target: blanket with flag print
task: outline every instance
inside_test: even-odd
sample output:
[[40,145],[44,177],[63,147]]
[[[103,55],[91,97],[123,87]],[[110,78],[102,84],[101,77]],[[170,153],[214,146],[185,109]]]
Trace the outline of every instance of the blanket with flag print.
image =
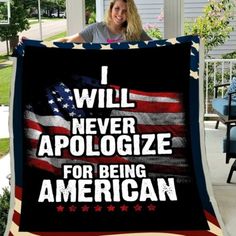
[[50,43],[42,41],[26,40],[16,48],[14,54],[16,58],[16,69],[12,102],[12,162],[14,167],[13,175],[11,210],[5,235],[40,235],[44,236],[63,235],[150,235],[223,235],[216,208],[212,205],[203,164],[205,156],[201,138],[201,99],[202,81],[199,65],[200,56],[199,52],[200,44],[198,36],[186,36],[174,39],[144,42],[97,44]]

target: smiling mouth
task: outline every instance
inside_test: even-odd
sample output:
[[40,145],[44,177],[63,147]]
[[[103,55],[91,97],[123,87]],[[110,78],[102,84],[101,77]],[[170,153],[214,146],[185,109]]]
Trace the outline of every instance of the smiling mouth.
[[118,23],[123,23],[123,19],[121,17],[120,19],[116,17],[117,18],[115,18]]

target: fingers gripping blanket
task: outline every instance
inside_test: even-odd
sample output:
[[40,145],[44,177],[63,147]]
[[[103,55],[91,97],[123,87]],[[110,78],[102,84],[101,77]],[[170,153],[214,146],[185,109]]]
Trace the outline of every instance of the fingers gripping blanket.
[[207,182],[205,164],[204,142],[202,133],[202,79],[200,71],[199,40],[198,36],[187,36],[174,39],[147,42],[98,44],[51,43],[40,41],[27,40],[17,47],[15,53],[17,59],[12,104],[12,152],[13,176],[11,208],[6,235],[40,235],[44,236],[63,235],[95,236],[102,235],[187,235],[223,235],[217,210],[212,204],[212,197]]

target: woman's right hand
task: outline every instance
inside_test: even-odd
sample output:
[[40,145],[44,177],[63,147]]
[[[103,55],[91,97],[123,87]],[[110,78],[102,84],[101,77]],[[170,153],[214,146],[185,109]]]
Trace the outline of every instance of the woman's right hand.
[[29,39],[25,36],[21,36],[19,39],[19,43],[23,43],[23,41]]

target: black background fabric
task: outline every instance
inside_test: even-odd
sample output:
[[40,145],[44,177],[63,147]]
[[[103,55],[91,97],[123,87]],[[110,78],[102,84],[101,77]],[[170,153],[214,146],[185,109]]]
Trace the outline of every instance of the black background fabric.
[[[190,64],[190,43],[183,43],[174,45],[162,47],[125,50],[77,50],[33,47],[30,46],[26,47],[23,65],[23,101],[22,107],[26,104],[36,100],[41,96],[44,89],[60,81],[68,83],[75,74],[91,77],[100,80],[101,74],[101,66],[108,66],[108,83],[126,88],[150,92],[176,92],[183,93],[184,97],[184,103],[186,114],[186,126],[189,126],[188,108],[189,108],[188,100]],[[188,156],[191,171],[190,176],[191,182],[184,184],[176,184],[176,191],[178,194],[178,201],[175,202],[165,201],[166,202],[156,201],[157,211],[153,212],[143,211],[139,213],[132,211],[124,212],[116,211],[111,213],[104,211],[100,213],[95,213],[91,211],[87,213],[75,212],[77,213],[65,212],[59,214],[56,210],[57,203],[38,203],[38,199],[39,193],[43,179],[47,179],[56,180],[55,175],[46,172],[26,165],[26,157],[23,172],[23,194],[20,227],[20,231],[49,232],[58,232],[115,231],[125,232],[132,231],[188,230],[208,230],[208,226],[200,200],[192,165],[191,146],[188,142],[186,152]],[[123,202],[131,207],[136,203],[131,203]],[[75,203],[78,208],[85,204],[79,203]],[[100,203],[106,208],[110,203]],[[139,203],[146,206],[151,202]],[[111,203],[114,205],[122,205],[122,203]],[[93,207],[98,203],[91,203],[90,206]],[[70,206],[70,203],[63,204]]]

